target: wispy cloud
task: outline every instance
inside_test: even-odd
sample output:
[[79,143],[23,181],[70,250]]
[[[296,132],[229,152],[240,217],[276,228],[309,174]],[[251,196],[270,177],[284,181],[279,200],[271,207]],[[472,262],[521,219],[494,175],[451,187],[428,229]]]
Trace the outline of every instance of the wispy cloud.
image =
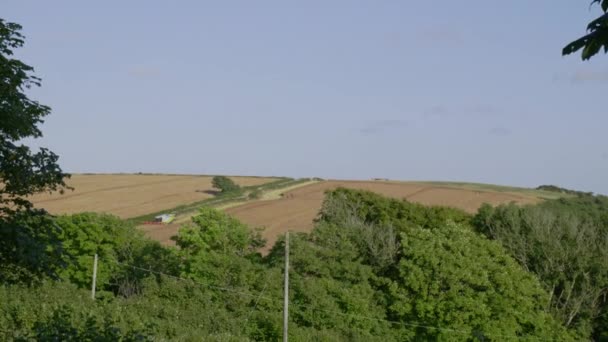
[[489,133],[494,136],[503,137],[508,136],[512,134],[512,131],[509,129],[503,126],[495,126],[489,130]]
[[465,107],[465,111],[471,114],[476,115],[485,116],[489,116],[494,115],[500,113],[499,109],[492,105],[484,104],[476,104],[469,106]]
[[449,114],[449,113],[446,107],[442,105],[436,105],[431,107],[424,110],[422,115],[426,118],[442,118]]
[[479,103],[480,104],[475,104],[453,107],[449,107],[442,105],[435,105],[426,109],[422,113],[422,117],[426,119],[443,119],[451,116],[466,117],[475,116],[473,117],[482,116],[488,117],[496,115],[500,113],[499,109],[492,105]]
[[373,135],[390,131],[404,128],[409,125],[406,120],[396,119],[386,119],[384,120],[378,120],[370,122],[364,127],[360,129],[360,133],[366,135]]
[[572,73],[555,73],[553,76],[553,82],[568,82],[573,84],[592,83],[608,83],[608,70],[584,70],[580,69]]
[[156,77],[160,75],[161,74],[160,70],[156,67],[143,65],[137,65],[139,66],[134,66],[129,69],[128,70],[128,74],[133,77],[138,78],[147,78]]
[[462,35],[457,31],[453,29],[446,27],[434,27],[430,28],[424,29],[418,32],[418,36],[420,40],[427,42],[438,43],[461,43],[463,40]]
[[608,70],[601,71],[595,70],[578,70],[572,75],[570,80],[574,83],[595,82],[602,82],[600,83],[608,82]]

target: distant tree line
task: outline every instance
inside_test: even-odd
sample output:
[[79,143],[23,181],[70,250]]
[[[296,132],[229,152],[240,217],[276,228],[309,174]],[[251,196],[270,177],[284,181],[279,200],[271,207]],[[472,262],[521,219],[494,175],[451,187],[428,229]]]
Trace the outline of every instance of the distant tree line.
[[536,188],[538,190],[554,192],[566,194],[578,195],[583,196],[589,196],[594,194],[591,192],[583,192],[564,188],[553,185],[541,185]]

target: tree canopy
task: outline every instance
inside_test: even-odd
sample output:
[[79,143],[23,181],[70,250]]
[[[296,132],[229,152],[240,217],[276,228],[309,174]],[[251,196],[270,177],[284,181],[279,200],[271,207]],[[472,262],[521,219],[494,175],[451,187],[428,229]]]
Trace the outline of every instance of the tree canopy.
[[580,38],[570,43],[562,49],[562,55],[569,55],[582,49],[581,57],[583,60],[587,60],[594,56],[603,48],[604,52],[608,54],[608,0],[592,0],[591,4],[599,4],[603,12],[599,17],[589,23],[587,27],[587,34]]
[[595,339],[608,338],[607,330],[608,280],[608,197],[579,193],[575,197],[548,201],[532,206],[503,205],[493,208],[488,205],[483,206],[473,220],[474,227],[479,232],[500,242],[511,255],[527,270],[537,275],[543,286],[550,295],[549,309],[566,327],[578,331],[583,337],[593,333]]
[[[468,226],[472,216],[459,210],[440,207],[429,207],[387,198],[364,191],[338,189],[327,194],[320,217],[311,233],[294,233],[290,239],[290,338],[297,341],[403,341],[426,340],[581,340],[586,337],[566,328],[547,307],[550,297],[533,274],[526,271],[499,241],[491,241]],[[85,339],[98,336],[114,340],[142,340],[275,341],[281,338],[284,253],[284,240],[280,240],[265,258],[256,251],[264,242],[254,230],[223,212],[203,207],[190,223],[180,229],[175,239],[177,247],[164,247],[147,239],[129,223],[108,215],[87,213],[56,217],[49,220],[62,228],[60,234],[63,245],[55,264],[60,282],[48,277],[32,287],[0,282],[0,340]],[[99,254],[97,300],[91,301],[89,291],[93,254]]]
[[240,186],[236,184],[233,180],[225,176],[214,176],[212,180],[212,185],[213,187],[218,189],[223,193],[235,192],[240,190]]
[[41,79],[33,75],[34,68],[17,59],[13,59],[14,50],[23,46],[25,37],[19,32],[22,28],[19,24],[7,22],[0,18],[0,216],[6,216],[23,209],[31,209],[31,204],[25,197],[33,193],[61,189],[65,187],[64,178],[69,175],[63,173],[57,162],[59,157],[45,147],[36,152],[32,151],[29,147],[18,142],[26,138],[37,138],[42,136],[39,126],[50,112],[50,108],[31,99],[24,93],[31,87],[41,85]]

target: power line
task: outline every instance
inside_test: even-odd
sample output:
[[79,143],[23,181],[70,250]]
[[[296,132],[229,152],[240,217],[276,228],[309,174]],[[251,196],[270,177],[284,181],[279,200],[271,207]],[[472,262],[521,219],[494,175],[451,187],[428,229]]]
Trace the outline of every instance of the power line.
[[[282,300],[265,296],[263,294],[268,285],[268,281],[261,292],[257,295],[240,291],[230,288],[207,284],[190,279],[183,278],[158,271],[124,263],[113,260],[108,260],[123,266],[155,274],[164,276],[178,280],[188,282],[209,288],[215,289],[240,295],[256,298],[252,310],[249,315],[248,319],[257,306],[261,299],[277,304],[283,301]],[[292,303],[294,306],[307,307],[313,310],[351,318],[364,319],[387,323],[395,325],[401,325],[406,327],[423,329],[460,334],[469,336],[473,333],[468,331],[424,325],[399,321],[395,321],[374,317],[347,313],[319,308],[312,304],[300,303],[298,304]],[[533,336],[526,336],[508,335],[485,333],[486,336],[490,337],[516,339],[531,338],[538,340],[549,340]]]
[[256,300],[255,299],[254,305],[251,310],[246,320],[244,321],[246,322],[248,321],[255,310],[259,301],[260,300],[268,285],[268,282],[266,282],[264,286]]
[[155,274],[164,276],[178,280],[192,283],[206,287],[215,289],[227,292],[231,292],[237,294],[251,297],[260,299],[265,299],[271,301],[275,300],[273,298],[261,296],[236,290],[232,288],[223,287],[204,283],[196,281],[192,279],[183,278],[176,276],[157,271],[136,266],[120,262],[113,260],[110,261],[126,267],[128,267]]
[[253,306],[245,320],[244,330],[246,327],[246,325],[253,314],[261,298],[268,286],[269,280],[271,274],[269,271],[266,277],[264,286],[260,292],[260,293],[258,297],[255,301]]

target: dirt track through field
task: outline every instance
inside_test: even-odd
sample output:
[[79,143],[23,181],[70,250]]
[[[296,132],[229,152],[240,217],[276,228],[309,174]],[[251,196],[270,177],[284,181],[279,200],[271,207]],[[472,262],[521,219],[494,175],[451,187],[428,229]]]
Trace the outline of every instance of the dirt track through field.
[[353,181],[326,181],[299,188],[285,193],[281,199],[248,203],[237,207],[229,208],[225,211],[253,227],[266,227],[263,235],[268,241],[265,252],[276,242],[277,238],[288,230],[298,232],[311,231],[314,221],[321,207],[325,191],[341,187],[372,191],[392,198],[404,198],[411,201],[427,205],[441,205],[459,208],[471,213],[476,211],[482,203],[489,203],[495,205],[513,201],[524,204],[539,202],[539,198],[521,194],[506,192],[481,191],[405,182]]
[[[125,218],[134,217],[175,207],[179,205],[192,203],[212,197],[211,176],[164,175],[101,174],[99,175],[75,175],[66,183],[75,188],[75,192],[68,190],[62,195],[57,193],[51,194],[38,194],[30,198],[36,207],[45,209],[54,214],[67,214],[87,211],[104,212],[109,213]],[[257,185],[273,181],[273,178],[249,177],[231,177],[238,184],[242,186]]]

